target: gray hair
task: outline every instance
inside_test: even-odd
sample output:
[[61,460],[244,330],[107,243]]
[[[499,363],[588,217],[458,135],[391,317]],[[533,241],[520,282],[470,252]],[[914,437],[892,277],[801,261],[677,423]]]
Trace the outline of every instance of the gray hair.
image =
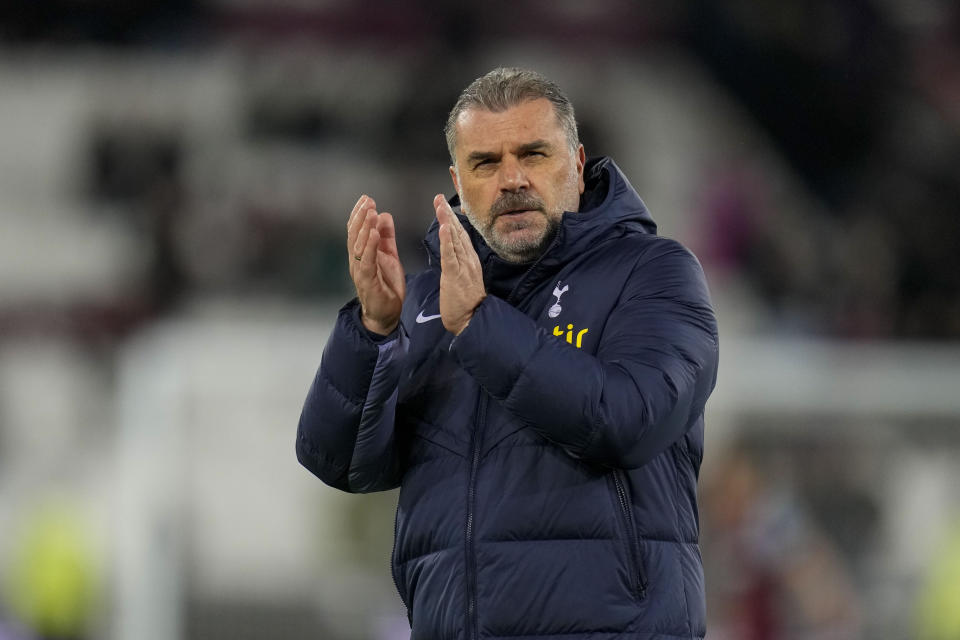
[[557,84],[537,72],[519,68],[507,68],[501,67],[493,70],[475,80],[463,90],[449,114],[445,128],[445,135],[451,161],[455,166],[456,126],[457,119],[463,112],[473,108],[479,108],[494,112],[500,112],[528,101],[544,98],[550,101],[557,117],[566,134],[571,151],[575,151],[580,145],[573,105]]

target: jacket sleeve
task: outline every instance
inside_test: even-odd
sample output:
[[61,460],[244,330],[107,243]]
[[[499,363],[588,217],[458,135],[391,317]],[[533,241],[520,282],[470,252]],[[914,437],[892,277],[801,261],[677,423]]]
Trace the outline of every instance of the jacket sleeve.
[[450,348],[462,367],[510,413],[576,458],[622,468],[640,467],[683,436],[701,414],[715,383],[718,358],[717,329],[703,273],[695,257],[675,241],[662,241],[639,259],[604,327],[596,355],[582,351],[536,327],[534,321],[499,298],[488,296],[477,309],[467,328],[454,341]]
[[399,468],[394,435],[394,419],[401,365],[410,344],[401,325],[383,340],[374,340],[359,320],[358,303],[354,300],[342,309],[324,350],[321,363],[303,407],[297,431],[296,451],[299,462],[330,486],[353,493],[363,493],[390,489],[399,485]]

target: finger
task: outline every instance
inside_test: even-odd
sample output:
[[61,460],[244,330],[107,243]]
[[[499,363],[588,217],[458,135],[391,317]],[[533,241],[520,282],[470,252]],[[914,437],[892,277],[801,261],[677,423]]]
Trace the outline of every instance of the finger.
[[377,246],[379,242],[379,235],[376,228],[369,228],[366,235],[366,242],[360,254],[361,260],[359,261],[358,274],[362,279],[367,280],[374,279],[377,275]]
[[442,225],[446,225],[449,229],[451,236],[452,248],[458,258],[463,257],[464,251],[463,251],[461,234],[462,226],[443,195],[444,194],[437,194],[434,199],[434,205],[437,215],[438,222]]
[[458,269],[458,262],[455,249],[453,243],[453,235],[451,227],[449,223],[441,223],[439,232],[441,255],[441,270],[450,273],[457,273]]
[[347,225],[347,244],[348,252],[351,251],[355,243],[358,230],[356,226],[356,221],[360,211],[367,201],[367,197],[363,194],[354,206],[348,218]]
[[466,251],[463,245],[462,231],[462,227],[454,214],[453,218],[455,222],[450,225],[453,246],[459,263],[467,259]]
[[371,230],[376,228],[377,213],[372,209],[368,209],[361,219],[359,225],[359,231],[352,250],[354,256],[360,256],[362,253],[368,241]]
[[364,194],[358,200],[352,210],[348,219],[348,228],[357,219],[358,215],[370,208],[376,208],[376,203],[372,198]]
[[455,258],[450,231],[450,218],[447,209],[443,206],[446,202],[442,194],[438,194],[434,196],[433,204],[439,225],[438,236],[440,241],[441,257],[441,269],[446,269],[454,264],[450,261]]
[[473,250],[472,244],[469,235],[460,219],[445,202],[446,209],[450,212],[450,217],[453,223],[453,230],[456,236],[455,240],[457,244],[458,248],[462,250],[462,255],[465,256],[468,252]]
[[391,214],[385,212],[378,215],[377,222],[377,228],[380,238],[379,250],[382,251],[399,259],[396,241],[396,234],[394,221]]
[[363,193],[355,204],[348,217],[347,225],[348,230],[361,208],[367,200],[367,196]]
[[394,219],[390,213],[385,212],[378,215],[377,222],[377,231],[379,238],[377,261],[379,272],[387,286],[402,296],[405,286],[403,270],[398,253]]
[[437,194],[435,197],[433,202],[439,224],[455,222],[455,217],[443,194]]
[[373,199],[364,195],[359,199],[351,213],[347,227],[347,243],[348,251],[354,252],[359,234],[362,228],[362,224],[366,217],[368,211],[373,210],[376,214],[376,205]]
[[405,281],[402,265],[397,258],[382,251],[378,251],[377,256],[377,261],[378,271],[387,287],[399,297],[404,297]]
[[469,236],[460,220],[451,210],[451,218],[453,222],[451,230],[458,259],[462,262],[466,261],[469,257],[469,253],[475,253],[471,242]]
[[458,244],[461,250],[461,260],[474,263],[478,266],[480,263],[479,258],[470,235],[465,227],[458,217],[454,214],[455,226],[458,237]]
[[463,229],[463,227],[459,219],[454,212],[443,194],[436,194],[434,201],[434,205],[438,212],[441,210],[448,220],[453,223],[455,228]]

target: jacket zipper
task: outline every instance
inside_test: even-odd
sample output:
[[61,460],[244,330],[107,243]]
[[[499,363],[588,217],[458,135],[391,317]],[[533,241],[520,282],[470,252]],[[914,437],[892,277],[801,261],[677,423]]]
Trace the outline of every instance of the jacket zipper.
[[477,589],[476,562],[474,546],[474,514],[476,494],[476,477],[480,459],[480,450],[482,429],[485,417],[487,398],[484,392],[480,389],[476,413],[476,426],[471,437],[471,464],[467,496],[465,535],[467,604],[466,619],[467,638],[474,640],[478,637],[478,618],[476,596]]
[[[466,616],[466,636],[468,640],[476,640],[479,636],[479,628],[476,595],[477,590],[476,561],[474,546],[474,514],[476,495],[476,477],[479,465],[483,429],[487,404],[487,397],[484,391],[480,388],[477,405],[475,427],[471,436],[471,464],[468,484],[465,528],[466,582],[467,603]],[[520,279],[506,299],[507,303],[515,305],[515,294],[523,282],[540,262],[543,256],[542,254]],[[484,265],[484,282],[487,278],[486,266]],[[551,243],[551,248],[556,242],[556,236]]]
[[626,530],[626,539],[628,550],[628,556],[635,580],[633,586],[640,599],[645,599],[647,583],[640,557],[638,536],[634,525],[631,506],[625,483],[622,478],[622,472],[618,469],[614,469],[612,475],[617,495],[618,502]]

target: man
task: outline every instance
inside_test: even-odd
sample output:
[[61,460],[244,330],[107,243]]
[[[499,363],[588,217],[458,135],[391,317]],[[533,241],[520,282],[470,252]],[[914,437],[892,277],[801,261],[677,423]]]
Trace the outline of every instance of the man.
[[393,219],[365,195],[355,205],[346,226],[350,271],[359,296],[341,310],[302,412],[297,439],[298,460],[326,483],[351,493],[400,488],[392,570],[416,640],[501,638],[600,639],[702,638],[705,634],[703,579],[697,540],[696,480],[703,452],[703,407],[715,382],[718,334],[703,275],[697,260],[676,242],[661,238],[637,193],[610,158],[587,159],[578,138],[572,105],[555,84],[530,70],[496,69],[467,86],[450,114],[446,131],[456,198],[435,197],[436,221],[427,232],[428,269],[407,279],[397,253]]

